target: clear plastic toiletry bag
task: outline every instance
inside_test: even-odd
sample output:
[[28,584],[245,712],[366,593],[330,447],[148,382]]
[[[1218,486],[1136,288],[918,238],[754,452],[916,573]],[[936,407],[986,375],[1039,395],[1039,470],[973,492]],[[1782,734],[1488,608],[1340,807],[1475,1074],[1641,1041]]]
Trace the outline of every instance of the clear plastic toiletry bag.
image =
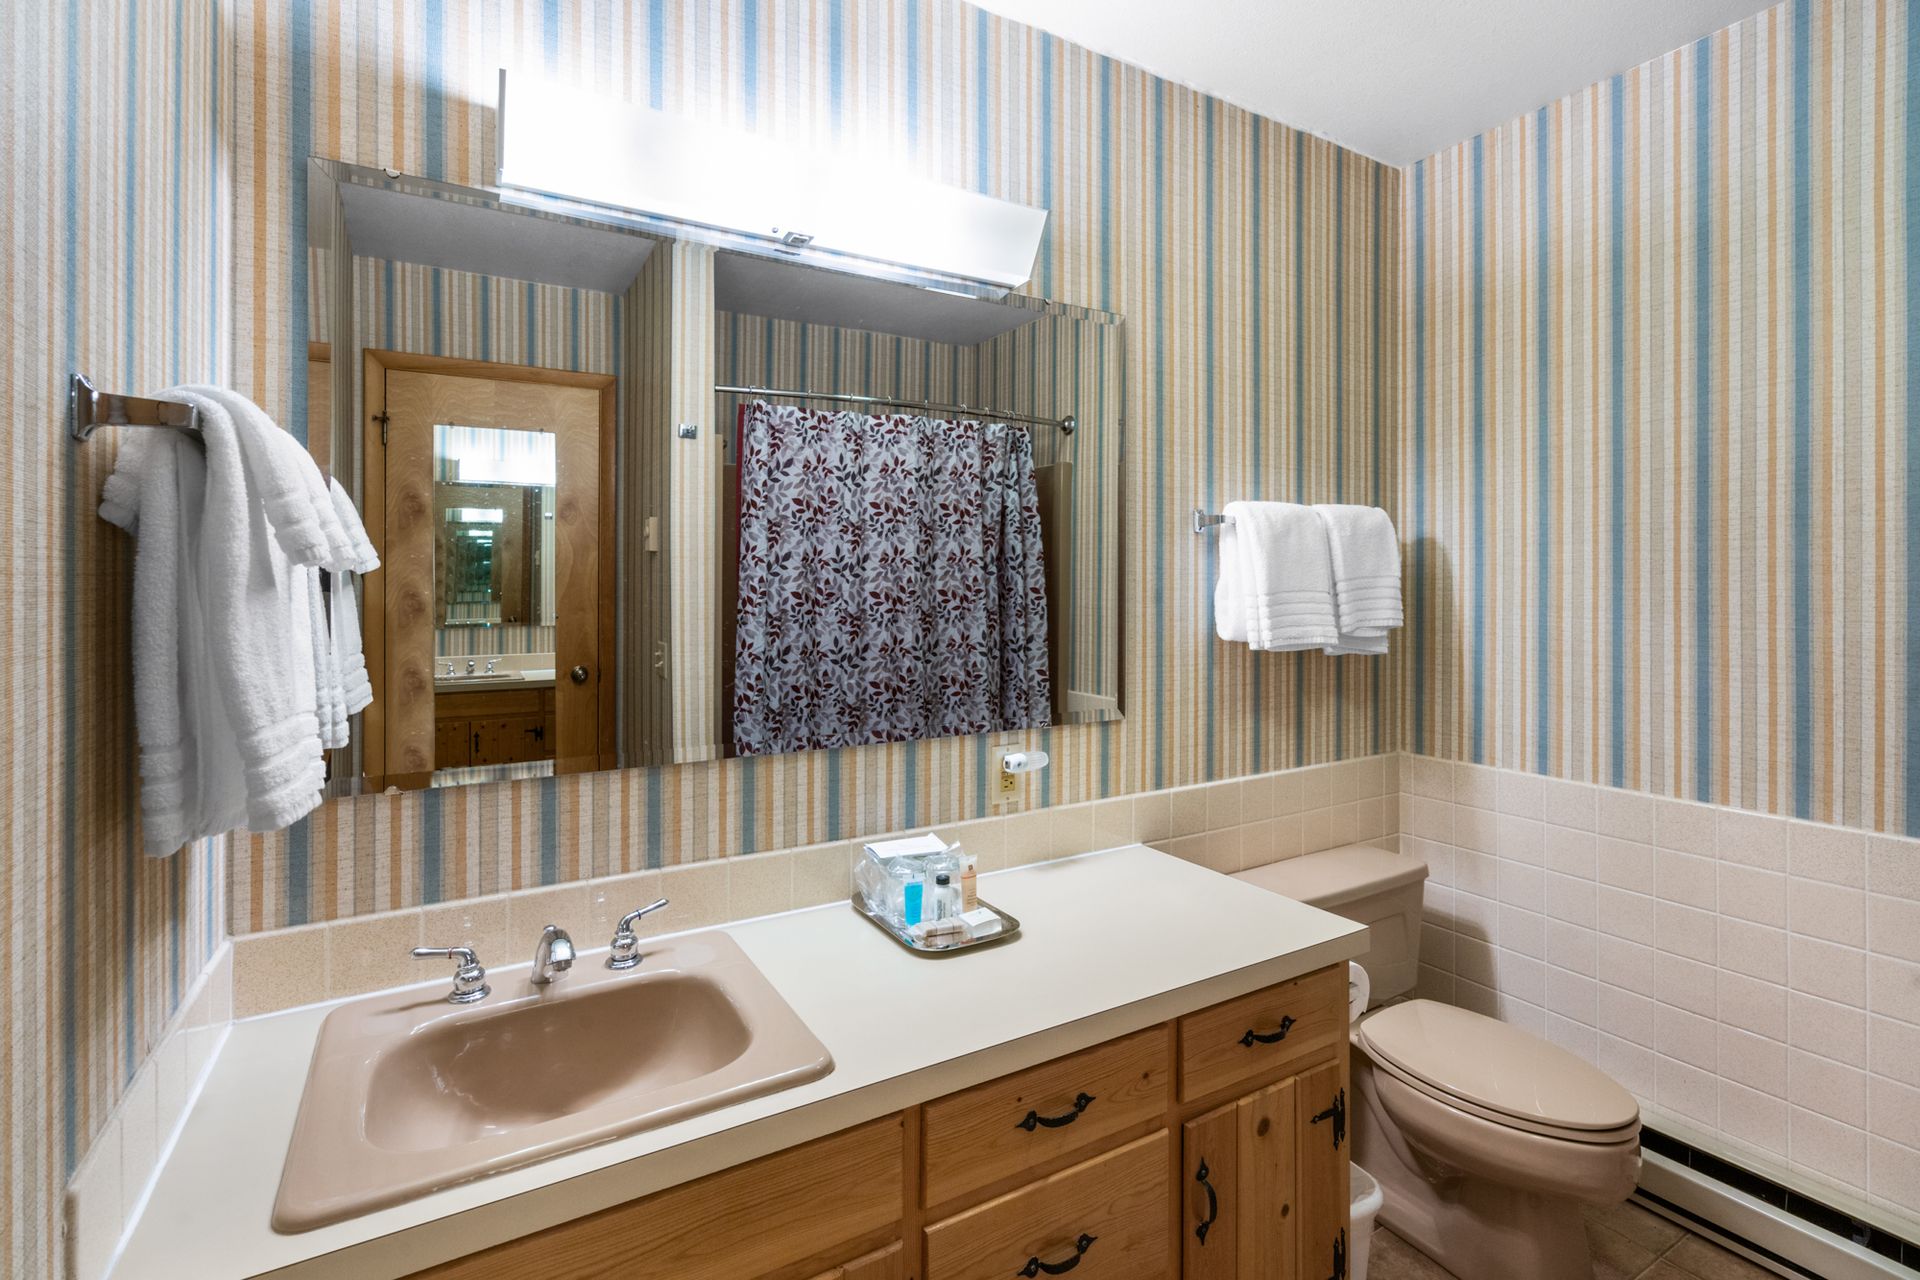
[[951,895],[952,886],[939,887],[936,880],[944,873],[957,885],[962,867],[959,844],[949,846],[936,835],[866,845],[854,868],[854,886],[868,910],[903,930],[935,916],[943,892]]

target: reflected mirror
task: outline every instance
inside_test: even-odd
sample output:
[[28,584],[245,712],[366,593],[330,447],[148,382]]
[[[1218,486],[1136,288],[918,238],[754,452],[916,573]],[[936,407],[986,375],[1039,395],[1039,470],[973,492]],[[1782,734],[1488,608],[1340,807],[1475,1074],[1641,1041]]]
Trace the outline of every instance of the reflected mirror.
[[314,160],[309,209],[309,397],[312,450],[355,495],[384,565],[360,585],[373,703],[331,762],[333,791],[404,788],[1023,729],[1120,717],[1119,546],[1124,347],[1120,317],[1026,296],[931,288],[624,214],[514,204],[498,194]]

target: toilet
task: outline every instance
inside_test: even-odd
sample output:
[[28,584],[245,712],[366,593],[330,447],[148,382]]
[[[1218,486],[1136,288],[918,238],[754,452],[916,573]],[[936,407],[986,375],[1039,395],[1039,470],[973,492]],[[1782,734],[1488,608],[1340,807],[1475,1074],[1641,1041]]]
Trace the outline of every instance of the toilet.
[[1236,878],[1370,926],[1370,949],[1363,962],[1372,986],[1370,1004],[1353,1022],[1354,1161],[1378,1180],[1386,1197],[1379,1221],[1458,1276],[1489,1280],[1589,1280],[1593,1272],[1581,1206],[1622,1202],[1633,1192],[1638,1178],[1640,1118],[1636,1101],[1622,1086],[1581,1058],[1521,1029],[1476,1013],[1423,998],[1391,1002],[1415,987],[1426,868],[1419,860],[1367,846],[1347,846],[1246,870]]

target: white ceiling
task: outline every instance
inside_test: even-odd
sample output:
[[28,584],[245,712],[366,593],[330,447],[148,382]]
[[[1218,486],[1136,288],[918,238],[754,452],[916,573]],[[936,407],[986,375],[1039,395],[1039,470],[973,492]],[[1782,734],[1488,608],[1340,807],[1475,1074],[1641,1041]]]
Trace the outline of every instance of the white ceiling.
[[1772,0],[1173,0],[973,0],[986,8],[1391,164],[1405,165],[1769,7]]

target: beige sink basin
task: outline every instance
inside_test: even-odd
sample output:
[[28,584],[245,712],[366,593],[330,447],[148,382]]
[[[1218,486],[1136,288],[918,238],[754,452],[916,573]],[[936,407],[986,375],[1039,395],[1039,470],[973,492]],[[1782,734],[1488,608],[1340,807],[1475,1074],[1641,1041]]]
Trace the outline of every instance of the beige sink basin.
[[820,1078],[833,1070],[831,1056],[728,935],[711,931],[655,944],[639,969],[616,974],[588,955],[548,988],[534,988],[521,968],[492,975],[493,995],[475,1006],[450,1005],[439,988],[415,988],[342,1005],[322,1024],[281,1179],[272,1225],[282,1233],[309,1230],[455,1184]]

